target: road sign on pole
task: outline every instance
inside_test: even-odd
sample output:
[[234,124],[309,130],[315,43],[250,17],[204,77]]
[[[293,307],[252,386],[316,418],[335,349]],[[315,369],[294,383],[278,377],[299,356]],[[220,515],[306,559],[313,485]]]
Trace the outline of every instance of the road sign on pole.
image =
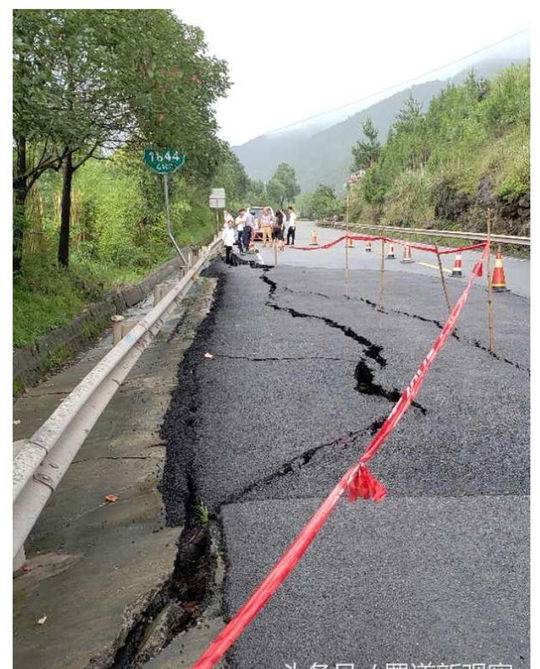
[[225,207],[225,188],[214,188],[211,192],[209,199],[209,207],[215,210],[216,216],[216,234],[219,234],[220,218],[219,210],[223,210]]
[[169,174],[174,172],[185,163],[185,155],[174,149],[164,149],[162,150],[144,149],[144,162],[151,170],[159,174]]
[[143,159],[145,164],[154,172],[162,175],[163,181],[165,208],[165,216],[167,227],[167,233],[172,243],[183,262],[184,266],[187,266],[187,262],[174,237],[171,226],[169,200],[168,183],[168,175],[174,172],[185,163],[185,155],[174,149],[164,149],[159,151],[151,149],[145,149]]
[[225,209],[225,188],[214,188],[211,192],[209,199],[209,207],[215,209]]

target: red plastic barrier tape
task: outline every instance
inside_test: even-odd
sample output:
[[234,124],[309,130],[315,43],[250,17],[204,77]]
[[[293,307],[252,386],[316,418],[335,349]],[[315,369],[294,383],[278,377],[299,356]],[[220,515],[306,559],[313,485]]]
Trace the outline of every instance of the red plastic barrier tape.
[[192,666],[192,669],[209,669],[215,666],[244,630],[253,620],[258,613],[297,564],[333,510],[347,488],[349,479],[353,477],[360,464],[355,464],[346,473],[296,537],[265,578],[231,620],[215,638],[207,649]]
[[[304,247],[298,246],[294,246],[295,251],[296,250],[309,251],[326,249],[330,248],[346,238],[346,234],[332,241],[322,245],[313,245]],[[293,248],[291,245],[286,248]]]
[[487,247],[481,258],[474,266],[465,289],[451,311],[449,317],[415,375],[386,419],[373,438],[358,462],[351,466],[275,564],[265,578],[205,651],[193,665],[191,669],[211,669],[218,662],[251,622],[294,568],[334,509],[342,495],[347,491],[350,501],[361,497],[378,501],[384,498],[386,491],[383,485],[370,475],[365,463],[370,460],[393,430],[418,393],[428,370],[450,335],[461,311],[468,298],[474,278],[482,276],[482,266],[487,254]]
[[457,247],[441,250],[433,246],[425,244],[413,242],[408,242],[387,237],[366,235],[353,235],[349,234],[340,237],[330,242],[321,245],[301,246],[289,246],[286,248],[304,251],[326,250],[336,245],[342,241],[348,239],[356,241],[369,241],[373,242],[383,240],[388,243],[404,246],[408,244],[409,248],[441,255],[458,253],[471,250],[483,249],[487,244],[487,242],[482,242],[472,245]]
[[[441,250],[432,245],[425,244],[414,242],[408,242],[401,240],[397,240],[392,238],[384,237],[385,243],[391,243],[402,246],[408,245],[410,248],[433,253],[440,255],[451,254],[472,250],[483,249],[487,244],[487,242],[481,242],[467,246],[455,247]],[[353,236],[349,235],[349,237],[355,240],[367,239],[363,236]],[[378,240],[383,239],[382,237],[372,237],[371,240]]]
[[450,249],[443,250],[439,250],[437,254],[442,255],[449,254],[478,249],[482,249],[487,246],[487,242],[481,242],[476,244],[467,246],[458,247]]
[[348,239],[368,241],[375,241],[383,239],[387,239],[380,236],[364,235],[352,235],[344,235],[332,241],[322,245],[313,245],[304,247],[296,246],[289,246],[286,248],[297,250],[307,251],[320,250],[324,250],[330,248],[335,245],[344,240]]

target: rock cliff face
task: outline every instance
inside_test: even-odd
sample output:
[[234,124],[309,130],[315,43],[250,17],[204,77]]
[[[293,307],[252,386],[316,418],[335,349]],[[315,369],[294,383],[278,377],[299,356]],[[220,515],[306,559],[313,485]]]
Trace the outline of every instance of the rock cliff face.
[[475,231],[478,225],[478,220],[483,220],[483,214],[487,208],[491,207],[493,214],[493,233],[530,236],[530,192],[514,197],[500,197],[494,191],[493,186],[488,178],[484,177],[480,181],[476,192],[473,196],[467,193],[457,190],[447,183],[440,184],[435,193],[436,200],[435,207],[436,218],[458,223],[461,229]]

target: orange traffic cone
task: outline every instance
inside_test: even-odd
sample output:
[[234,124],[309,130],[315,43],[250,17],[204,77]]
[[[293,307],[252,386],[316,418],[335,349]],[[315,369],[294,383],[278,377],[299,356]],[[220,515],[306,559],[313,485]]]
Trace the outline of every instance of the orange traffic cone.
[[493,290],[497,292],[502,292],[507,291],[506,284],[504,268],[503,269],[502,254],[499,247],[496,254],[495,263],[491,279],[491,285]]
[[367,241],[366,242],[366,246],[365,251],[367,252],[371,252],[372,250],[371,245],[371,241],[369,240]]
[[389,250],[387,254],[387,259],[395,259],[394,247],[395,246],[391,243],[389,247]]
[[401,261],[403,263],[413,263],[414,261],[412,258],[410,246],[407,242],[404,247],[404,252],[403,257]]
[[462,276],[462,261],[461,254],[457,253],[455,257],[454,264],[452,270],[451,276],[460,277]]
[[347,240],[347,244],[348,248],[354,248],[353,239],[350,237],[348,237]]
[[313,230],[311,236],[310,246],[311,245],[319,245],[319,243],[317,235],[315,230]]

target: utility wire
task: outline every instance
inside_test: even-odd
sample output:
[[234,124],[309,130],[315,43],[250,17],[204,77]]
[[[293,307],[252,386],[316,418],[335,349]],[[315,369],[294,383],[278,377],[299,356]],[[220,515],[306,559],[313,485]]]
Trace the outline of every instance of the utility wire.
[[339,106],[287,124],[263,133],[263,135],[269,135],[326,115],[365,101],[393,90],[399,87],[402,87],[408,84],[412,84],[419,79],[423,78],[440,70],[465,60],[515,37],[519,35],[530,31],[529,28],[525,28],[468,54],[443,65],[438,66],[427,71],[415,77],[387,87],[363,97]]

